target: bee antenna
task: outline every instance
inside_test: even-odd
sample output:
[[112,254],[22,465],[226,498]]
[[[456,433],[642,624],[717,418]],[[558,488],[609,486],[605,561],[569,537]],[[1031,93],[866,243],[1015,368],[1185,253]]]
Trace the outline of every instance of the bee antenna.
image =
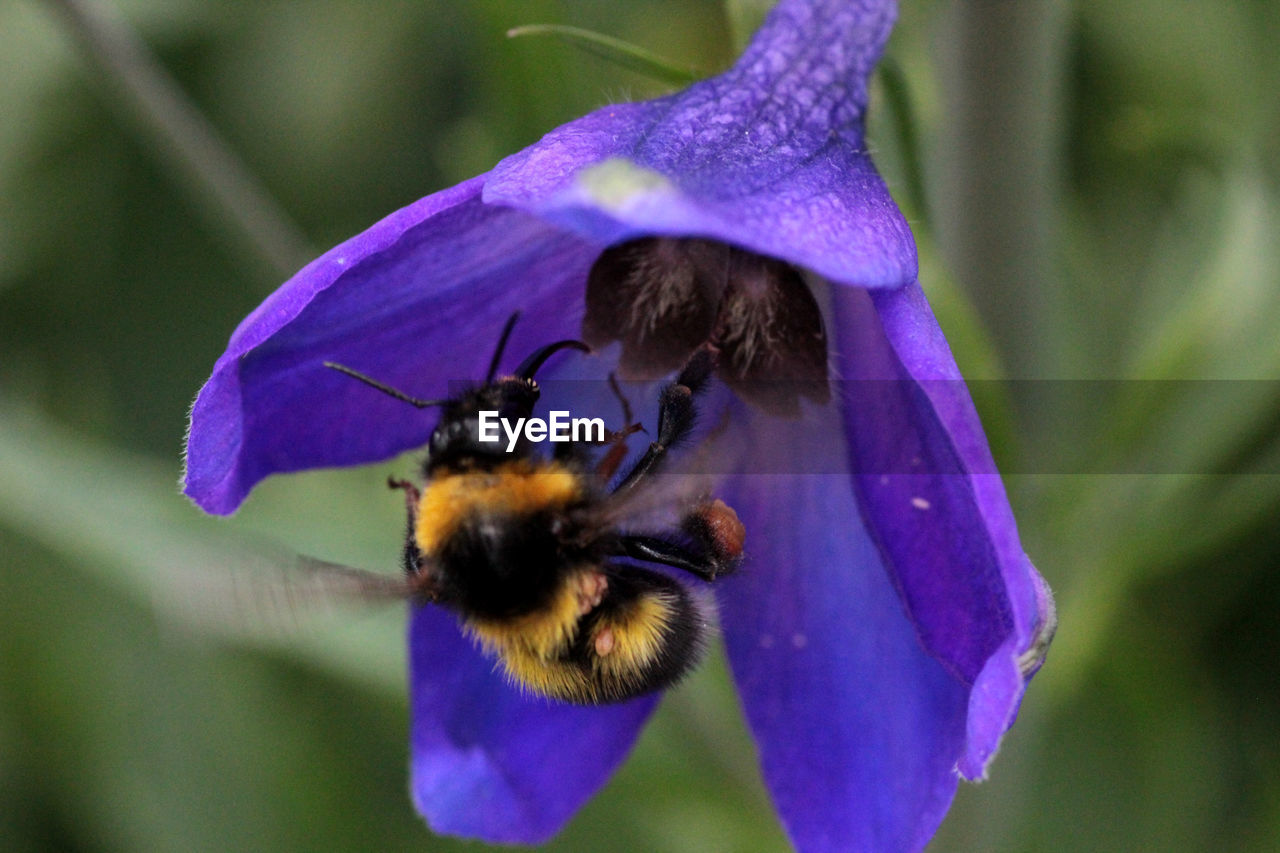
[[356,379],[396,399],[421,409],[446,403],[448,399],[434,400],[424,400],[412,397],[392,387],[341,364],[325,361],[324,366]]
[[514,375],[520,379],[531,380],[536,372],[552,355],[561,350],[570,348],[585,352],[591,351],[588,345],[580,341],[572,339],[567,339],[545,345],[532,353],[525,360],[516,370]]
[[486,385],[491,383],[498,367],[499,362],[515,325],[521,313],[517,310],[507,320],[502,331],[489,365],[485,380]]

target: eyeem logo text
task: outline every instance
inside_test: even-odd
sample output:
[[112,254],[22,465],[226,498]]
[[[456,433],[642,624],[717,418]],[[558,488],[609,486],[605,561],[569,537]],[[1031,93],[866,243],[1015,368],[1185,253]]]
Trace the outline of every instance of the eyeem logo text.
[[569,411],[551,411],[549,421],[538,418],[518,418],[513,426],[508,419],[500,417],[497,411],[483,410],[479,411],[478,432],[480,441],[496,443],[501,440],[499,426],[507,439],[507,452],[512,452],[522,433],[527,440],[533,442],[549,441],[554,442],[603,442],[605,438],[605,428],[603,418],[569,418]]

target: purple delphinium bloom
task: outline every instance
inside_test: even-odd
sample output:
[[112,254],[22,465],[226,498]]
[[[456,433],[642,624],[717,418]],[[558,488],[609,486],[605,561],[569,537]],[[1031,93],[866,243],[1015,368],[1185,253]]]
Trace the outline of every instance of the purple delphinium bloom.
[[[748,532],[748,561],[737,574],[715,583],[728,657],[768,786],[787,832],[799,850],[917,849],[929,841],[950,804],[959,778],[979,779],[1015,715],[1027,680],[1040,662],[1053,618],[1048,591],[1021,549],[1013,517],[968,393],[918,283],[914,239],[865,151],[863,133],[868,79],[897,11],[890,0],[782,0],[733,69],[666,98],[603,108],[556,130],[490,171],[398,211],[309,264],[241,323],[192,409],[185,490],[206,511],[230,514],[259,480],[272,473],[383,460],[425,443],[433,418],[321,367],[339,361],[421,397],[447,396],[449,379],[482,377],[497,331],[515,310],[523,312],[508,351],[519,353],[581,333],[587,276],[605,248],[650,235],[720,241],[806,270],[819,283],[836,391],[811,417],[782,418],[731,400],[745,467],[716,490],[741,516]],[[529,696],[504,681],[444,609],[415,605],[410,616],[411,784],[414,802],[436,831],[504,842],[535,842],[551,836],[607,778],[628,751],[659,697],[595,707],[570,706]],[[827,457],[823,473],[813,473],[804,455],[819,445]],[[749,472],[752,459],[767,459],[771,473]]]

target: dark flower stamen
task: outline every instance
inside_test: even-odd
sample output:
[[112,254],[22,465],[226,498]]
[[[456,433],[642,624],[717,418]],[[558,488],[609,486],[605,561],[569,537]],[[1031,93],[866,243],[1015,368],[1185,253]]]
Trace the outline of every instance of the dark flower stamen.
[[719,376],[742,398],[773,414],[797,415],[801,396],[821,404],[829,401],[827,343],[821,312],[801,273],[789,264],[713,241],[697,239],[643,238],[614,246],[603,252],[592,268],[587,285],[583,338],[596,348],[619,340],[623,346],[619,369],[625,378],[655,379],[679,367],[698,346],[708,342],[720,349]]
[[582,334],[584,340],[595,349],[620,340],[623,348],[618,371],[624,379],[656,379],[682,366],[698,346],[711,339],[727,280],[727,246],[711,241],[690,239],[642,238],[606,249],[594,263],[588,278]]

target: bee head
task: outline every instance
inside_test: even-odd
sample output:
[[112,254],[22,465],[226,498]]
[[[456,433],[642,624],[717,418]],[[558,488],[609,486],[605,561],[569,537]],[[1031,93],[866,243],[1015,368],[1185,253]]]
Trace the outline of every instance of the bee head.
[[492,357],[483,384],[455,396],[442,399],[419,399],[345,365],[326,361],[324,366],[349,376],[389,396],[420,409],[438,406],[443,407],[443,414],[429,440],[426,474],[442,469],[490,468],[504,461],[527,457],[530,452],[529,442],[521,436],[516,442],[504,440],[500,430],[495,441],[491,427],[488,440],[484,440],[481,427],[481,412],[495,413],[500,422],[515,424],[530,417],[541,392],[534,378],[536,371],[553,355],[562,349],[591,350],[585,343],[573,339],[560,340],[537,349],[522,362],[513,374],[495,378],[499,362],[518,316],[518,312],[508,319]]
[[492,378],[493,367],[484,384],[447,401],[441,419],[430,437],[426,467],[428,473],[441,469],[489,468],[507,461],[528,456],[532,446],[522,435],[513,444],[500,429],[495,441],[491,424],[487,441],[482,433],[481,412],[496,413],[500,423],[515,424],[531,416],[540,395],[540,389],[534,377],[537,370],[556,352],[570,348],[589,352],[587,345],[575,340],[562,340],[541,347],[528,356],[512,375]]
[[523,439],[509,451],[507,438],[498,430],[498,440],[485,440],[481,433],[480,412],[497,412],[499,418],[513,424],[521,419],[530,417],[541,392],[535,382],[514,377],[505,377],[463,393],[446,404],[441,418],[429,439],[427,466],[429,472],[442,468],[488,468],[527,453]]

